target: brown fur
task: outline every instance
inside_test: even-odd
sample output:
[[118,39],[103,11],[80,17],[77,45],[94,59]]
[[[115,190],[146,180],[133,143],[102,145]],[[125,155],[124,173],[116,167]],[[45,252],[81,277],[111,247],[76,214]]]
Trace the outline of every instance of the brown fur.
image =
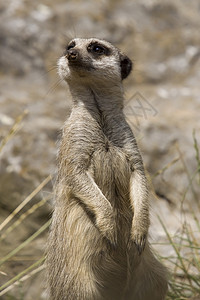
[[[127,77],[131,69],[131,61],[108,42],[91,39],[75,39],[59,62],[59,75],[67,81],[73,98],[74,103],[71,114],[64,127],[59,154],[59,164],[56,194],[55,206],[49,240],[47,259],[48,279],[50,299],[57,300],[164,300],[167,288],[166,270],[156,259],[150,249],[147,239],[149,224],[149,214],[148,191],[142,160],[133,134],[125,119],[123,112],[123,98],[122,79]],[[101,54],[95,53],[99,49],[90,50],[95,43],[106,47]]]

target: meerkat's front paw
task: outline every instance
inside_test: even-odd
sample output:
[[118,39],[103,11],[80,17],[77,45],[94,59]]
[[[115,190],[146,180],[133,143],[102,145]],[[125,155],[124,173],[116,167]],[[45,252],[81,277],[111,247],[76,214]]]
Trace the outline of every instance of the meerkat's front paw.
[[148,231],[148,227],[146,228],[143,226],[145,225],[141,226],[140,225],[135,223],[133,219],[133,222],[131,232],[131,239],[135,244],[139,254],[141,255],[141,254],[144,250],[147,238]]
[[99,214],[101,215],[96,216],[96,225],[103,236],[108,239],[111,244],[115,246],[117,242],[117,229],[116,222],[114,216],[114,214],[110,212],[105,212],[104,210],[104,214]]
[[146,242],[146,240],[147,236],[145,235],[141,235],[140,233],[136,234],[135,232],[133,233],[132,234],[132,239],[134,242],[139,254],[141,255],[144,250]]

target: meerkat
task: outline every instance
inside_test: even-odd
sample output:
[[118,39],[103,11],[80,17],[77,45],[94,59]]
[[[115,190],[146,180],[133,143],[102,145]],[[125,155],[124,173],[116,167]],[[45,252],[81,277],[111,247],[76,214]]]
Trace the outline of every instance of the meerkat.
[[47,256],[47,266],[49,293],[49,298],[53,300],[164,300],[167,289],[166,268],[153,256],[148,242],[149,214],[148,188],[141,156],[133,133],[125,119],[123,111],[123,104],[124,100],[122,82],[129,74],[132,68],[131,60],[110,43],[96,38],[87,39],[75,38],[67,45],[65,52],[58,62],[58,71],[61,78],[67,82],[73,99],[73,107],[70,116],[64,125],[58,158],[58,173],[55,191],[55,205],[49,237]]

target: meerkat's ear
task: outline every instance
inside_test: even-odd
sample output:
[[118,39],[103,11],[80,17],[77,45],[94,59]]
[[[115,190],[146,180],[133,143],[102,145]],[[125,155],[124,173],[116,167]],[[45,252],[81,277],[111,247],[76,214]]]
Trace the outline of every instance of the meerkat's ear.
[[120,60],[121,72],[121,76],[122,80],[126,78],[130,73],[132,69],[132,62],[126,55],[120,54]]

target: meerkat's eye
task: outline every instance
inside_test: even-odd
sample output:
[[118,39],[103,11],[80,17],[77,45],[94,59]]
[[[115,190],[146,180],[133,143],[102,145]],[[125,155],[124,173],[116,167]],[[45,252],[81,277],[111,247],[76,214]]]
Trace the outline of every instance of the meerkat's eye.
[[104,48],[103,47],[98,45],[94,45],[92,49],[93,52],[100,54],[104,54],[105,52]]
[[107,53],[106,48],[103,46],[96,43],[93,43],[89,45],[88,48],[88,52],[94,53],[98,55],[102,55]]

